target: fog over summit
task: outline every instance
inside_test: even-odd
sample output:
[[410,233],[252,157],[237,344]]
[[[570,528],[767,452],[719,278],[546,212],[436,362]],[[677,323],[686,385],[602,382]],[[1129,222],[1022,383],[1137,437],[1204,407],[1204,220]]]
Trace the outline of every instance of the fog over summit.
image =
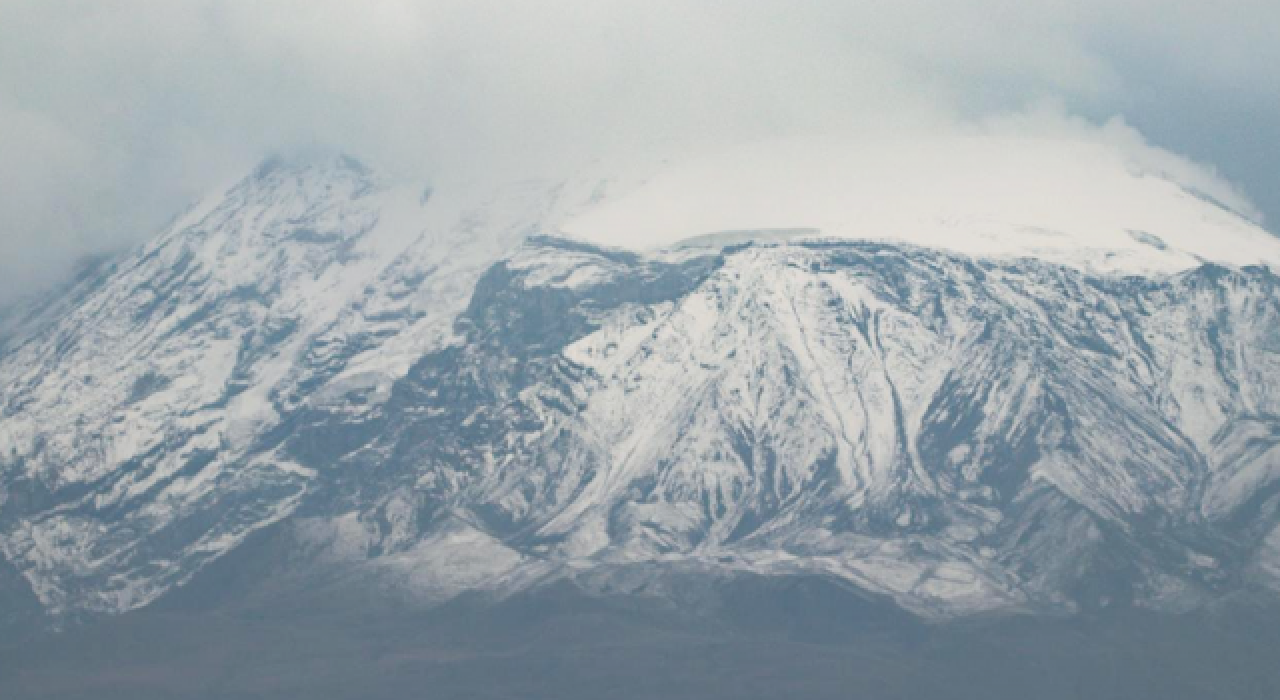
[[0,298],[11,298],[57,279],[80,257],[144,241],[187,204],[250,168],[267,153],[319,147],[354,153],[400,178],[510,181],[533,175],[567,175],[598,158],[611,163],[669,153],[681,160],[747,144],[832,134],[852,140],[888,127],[951,128],[1033,111],[1046,100],[1097,126],[1119,116],[1157,147],[1187,156],[1236,184],[1273,220],[1280,209],[1274,164],[1280,123],[1277,44],[1268,30],[1280,21],[1270,2],[1236,2],[1230,11],[1155,2],[1018,4],[996,0],[940,6],[922,2],[701,3],[558,0],[529,7],[498,2],[384,2],[368,8],[333,0],[169,3],[142,0],[128,11],[76,2],[11,2],[0,9],[0,245]]

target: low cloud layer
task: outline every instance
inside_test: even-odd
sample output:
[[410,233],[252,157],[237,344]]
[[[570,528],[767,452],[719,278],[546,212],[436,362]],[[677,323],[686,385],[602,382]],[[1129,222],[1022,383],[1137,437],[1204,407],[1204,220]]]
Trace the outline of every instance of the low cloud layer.
[[1240,0],[1229,9],[1149,0],[1027,3],[1004,0],[967,2],[779,1],[555,0],[535,3],[459,0],[353,2],[333,0],[136,1],[123,4],[50,0],[6,0],[0,11],[0,301],[50,282],[77,256],[130,244],[150,235],[186,202],[272,152],[317,148],[345,149],[398,174],[417,177],[474,176],[498,179],[565,170],[591,158],[694,149],[817,132],[854,134],[907,123],[923,129],[1043,109],[1044,103],[1099,124],[1120,115],[1152,143],[1204,163],[1238,185],[1271,222],[1280,216],[1280,43],[1274,40],[1280,9],[1274,2]]

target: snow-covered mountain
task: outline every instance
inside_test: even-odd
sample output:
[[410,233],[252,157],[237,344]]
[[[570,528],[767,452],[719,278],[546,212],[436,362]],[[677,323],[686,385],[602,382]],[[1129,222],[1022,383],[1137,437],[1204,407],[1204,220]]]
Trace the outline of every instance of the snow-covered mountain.
[[[50,615],[120,612],[149,604],[273,524],[295,551],[278,576],[343,582],[431,603],[476,590],[501,595],[567,580],[587,592],[669,596],[691,576],[713,582],[741,574],[833,576],[925,616],[997,610],[1067,611],[1123,603],[1184,610],[1243,590],[1280,594],[1280,275],[1280,243],[1230,208],[1173,180],[1105,161],[1104,185],[1142,194],[1142,207],[1073,219],[1025,208],[966,239],[967,218],[946,219],[944,241],[897,228],[875,237],[771,209],[754,219],[717,200],[713,215],[685,212],[706,236],[680,241],[653,210],[694,171],[701,180],[739,167],[661,170],[632,180],[595,177],[484,190],[392,184],[349,158],[272,162],[192,209],[139,251],[88,269],[73,287],[10,330],[0,358],[0,549]],[[622,249],[642,219],[657,244]]]

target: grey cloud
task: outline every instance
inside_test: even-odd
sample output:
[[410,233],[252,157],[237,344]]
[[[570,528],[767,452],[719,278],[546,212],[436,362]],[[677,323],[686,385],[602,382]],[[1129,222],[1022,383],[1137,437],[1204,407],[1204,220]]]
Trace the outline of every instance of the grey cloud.
[[1051,99],[1097,123],[1121,114],[1153,143],[1214,165],[1246,191],[1273,222],[1280,219],[1280,76],[1279,5],[1243,0],[1226,9],[1150,0],[1025,3],[1003,0],[966,2],[778,1],[553,0],[535,3],[465,0],[355,2],[330,0],[133,1],[7,0],[0,10],[0,299],[45,283],[78,255],[137,242],[193,197],[275,150],[323,146],[353,151],[394,172],[422,177],[462,173],[496,177],[567,168],[591,157],[687,147],[816,130],[858,130],[889,121],[935,122],[987,118]]

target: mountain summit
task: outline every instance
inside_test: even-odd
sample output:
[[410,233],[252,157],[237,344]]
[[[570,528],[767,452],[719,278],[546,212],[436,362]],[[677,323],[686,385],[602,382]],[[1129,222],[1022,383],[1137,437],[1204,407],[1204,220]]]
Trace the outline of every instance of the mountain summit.
[[815,138],[768,142],[676,161],[651,169],[639,182],[565,223],[565,230],[586,241],[649,251],[718,233],[733,235],[770,230],[800,240],[831,239],[898,242],[989,258],[1032,257],[1093,272],[1127,274],[1168,273],[1194,268],[1203,263],[1280,265],[1280,241],[1256,224],[1253,206],[1229,185],[1200,167],[1145,145],[1139,135],[1118,122],[1099,130],[1061,126],[1055,131],[1010,128],[932,133],[894,132],[857,139]]

